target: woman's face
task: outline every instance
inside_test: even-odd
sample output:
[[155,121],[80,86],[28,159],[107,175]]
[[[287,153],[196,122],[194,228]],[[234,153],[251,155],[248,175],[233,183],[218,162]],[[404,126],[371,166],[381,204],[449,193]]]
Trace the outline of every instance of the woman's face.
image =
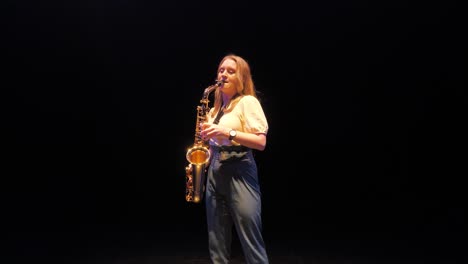
[[221,91],[224,93],[232,96],[236,94],[237,92],[236,88],[238,84],[237,73],[237,64],[234,60],[230,59],[226,59],[221,65],[219,68],[218,73],[218,78],[219,80],[223,79],[225,81],[224,85],[220,87]]

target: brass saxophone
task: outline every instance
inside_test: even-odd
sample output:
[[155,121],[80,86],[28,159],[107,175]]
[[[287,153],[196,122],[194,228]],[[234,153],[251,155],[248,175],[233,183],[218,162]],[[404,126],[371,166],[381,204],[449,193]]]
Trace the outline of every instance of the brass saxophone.
[[194,144],[190,147],[186,153],[186,158],[189,163],[185,168],[186,174],[186,192],[185,197],[187,202],[199,203],[203,199],[203,195],[205,186],[205,174],[206,166],[210,159],[209,145],[201,137],[201,124],[206,121],[207,115],[210,109],[209,106],[209,94],[224,83],[221,81],[216,81],[216,84],[210,86],[205,89],[199,106],[197,106],[197,114]]

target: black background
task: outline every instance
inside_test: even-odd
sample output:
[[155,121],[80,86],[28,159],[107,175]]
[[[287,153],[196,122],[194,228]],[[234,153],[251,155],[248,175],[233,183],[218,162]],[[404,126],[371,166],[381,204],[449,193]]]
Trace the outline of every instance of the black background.
[[44,259],[66,263],[98,255],[106,256],[115,249],[146,250],[152,254],[178,254],[184,250],[206,250],[205,206],[185,202],[185,151],[193,142],[197,104],[204,88],[213,84],[219,59],[232,51],[250,62],[255,83],[270,126],[266,151],[256,153],[262,185],[264,230],[267,243],[277,250],[322,254],[335,251],[391,258],[428,259],[456,259],[461,251],[464,234],[464,189],[461,180],[466,176],[465,113],[466,44],[461,10],[452,3],[385,1],[264,2],[140,1],[19,1],[6,3],[2,41],[3,58],[2,109],[2,217],[8,230],[3,238],[7,255],[18,261]]

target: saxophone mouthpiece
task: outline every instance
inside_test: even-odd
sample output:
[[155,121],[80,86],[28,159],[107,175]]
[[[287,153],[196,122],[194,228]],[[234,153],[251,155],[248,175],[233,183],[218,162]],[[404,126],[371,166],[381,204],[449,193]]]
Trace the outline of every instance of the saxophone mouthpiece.
[[217,87],[224,85],[222,84],[226,83],[226,80],[223,78],[219,80],[216,80],[216,86],[219,86]]

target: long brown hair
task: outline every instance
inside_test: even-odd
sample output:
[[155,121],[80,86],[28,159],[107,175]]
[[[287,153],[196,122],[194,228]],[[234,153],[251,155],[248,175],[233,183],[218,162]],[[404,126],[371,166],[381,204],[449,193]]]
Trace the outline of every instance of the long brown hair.
[[[243,58],[237,55],[231,53],[223,57],[218,66],[218,73],[221,66],[225,60],[230,59],[236,62],[237,66],[237,70],[236,77],[238,80],[239,85],[236,87],[237,91],[237,95],[233,98],[228,109],[225,110],[229,110],[233,108],[244,95],[249,95],[257,97],[257,92],[253,80],[250,67],[248,62]],[[220,90],[216,90],[215,95],[214,110],[212,114],[217,113],[221,107],[222,103],[222,98]]]

